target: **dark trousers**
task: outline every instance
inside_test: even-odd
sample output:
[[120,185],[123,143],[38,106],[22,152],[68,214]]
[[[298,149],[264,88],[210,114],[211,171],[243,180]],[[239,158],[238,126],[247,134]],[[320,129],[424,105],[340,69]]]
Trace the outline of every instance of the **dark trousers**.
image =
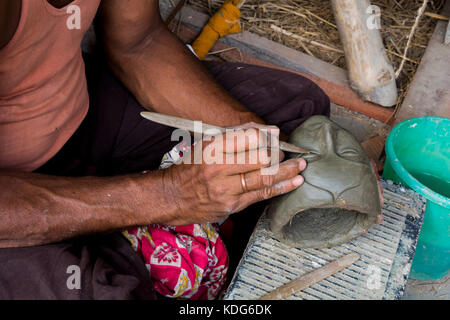
[[[88,236],[53,244],[33,247],[0,249],[0,299],[153,299],[158,297],[153,288],[149,274],[143,262],[123,237],[117,233]],[[143,109],[128,90],[115,78],[104,64],[91,57],[85,57],[90,103],[89,113],[77,131],[59,152],[36,172],[53,175],[70,176],[96,175],[107,176],[138,172],[158,168],[162,156],[177,143],[170,140],[173,129],[144,119],[139,115]],[[221,85],[235,98],[269,124],[276,125],[287,135],[312,115],[320,114],[329,116],[329,99],[320,88],[307,79],[292,73],[261,67],[235,63],[205,62],[206,66]],[[235,222],[233,236],[227,244],[231,261],[230,269],[233,270],[248,240],[244,235],[250,235],[258,215],[245,212],[234,215]],[[74,286],[71,276],[75,275],[79,267],[82,280],[79,287]]]

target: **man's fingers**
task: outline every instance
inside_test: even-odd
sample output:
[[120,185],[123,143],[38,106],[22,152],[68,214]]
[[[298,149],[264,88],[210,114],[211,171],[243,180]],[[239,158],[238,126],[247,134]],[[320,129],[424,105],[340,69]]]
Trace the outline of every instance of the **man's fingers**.
[[212,136],[206,136],[204,140],[209,140],[209,142],[203,141],[202,155],[203,163],[208,164],[226,164],[222,168],[227,174],[232,175],[243,172],[247,172],[277,164],[284,158],[284,154],[279,148],[279,142],[278,138],[279,132],[278,128],[271,126],[264,126],[260,125],[261,129],[257,129],[252,127],[234,131],[229,129],[226,133]]
[[240,173],[246,173],[279,164],[283,160],[285,156],[283,152],[279,149],[271,150],[254,150],[232,154],[224,154],[224,159],[226,158],[229,165],[224,168],[224,172],[229,175],[236,175]]
[[252,122],[248,123],[246,123],[241,125],[235,126],[229,129],[237,130],[240,129],[244,129],[253,128],[269,130],[274,130],[271,132],[275,133],[280,131],[278,127],[273,125],[268,125]]
[[242,207],[240,210],[249,206],[249,205],[275,197],[292,191],[299,187],[299,186],[303,184],[304,178],[300,175],[298,175],[293,178],[280,182],[276,184],[271,187],[268,187],[245,193],[240,196]]
[[[291,159],[275,166],[269,167],[271,168],[266,168],[267,172],[264,172],[264,170],[257,170],[245,173],[245,182],[248,191],[253,191],[273,186],[283,181],[285,181],[295,177],[302,171],[306,168],[306,161],[303,159]],[[243,192],[242,187],[240,191],[241,194]],[[241,175],[237,176],[240,181],[240,176]],[[264,174],[269,173],[271,174]]]

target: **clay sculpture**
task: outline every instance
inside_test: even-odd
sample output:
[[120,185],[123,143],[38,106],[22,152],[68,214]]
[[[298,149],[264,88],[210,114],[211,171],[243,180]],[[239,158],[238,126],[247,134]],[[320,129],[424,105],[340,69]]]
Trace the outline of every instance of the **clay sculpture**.
[[309,155],[289,155],[293,157],[301,156],[307,161],[308,165],[303,174],[305,181],[301,187],[272,201],[268,209],[268,216],[270,220],[270,229],[275,237],[288,244],[303,248],[317,248],[338,245],[349,241],[365,232],[375,221],[377,216],[381,213],[380,196],[376,178],[369,160],[361,146],[353,135],[326,117],[322,116],[313,116],[299,127],[290,135],[289,142],[311,151]]

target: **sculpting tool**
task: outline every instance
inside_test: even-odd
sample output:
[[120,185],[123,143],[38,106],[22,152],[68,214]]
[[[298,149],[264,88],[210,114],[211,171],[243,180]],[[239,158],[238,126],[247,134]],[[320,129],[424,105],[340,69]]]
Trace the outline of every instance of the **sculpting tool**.
[[[195,121],[177,117],[173,116],[166,115],[153,112],[140,112],[141,116],[149,120],[168,126],[192,132],[203,134],[207,130],[216,130],[223,133],[226,132],[227,128],[225,128],[208,124],[202,122],[202,127],[198,128],[194,125]],[[284,151],[294,153],[305,154],[309,154],[309,151],[300,147],[281,141],[279,143],[279,148]]]
[[286,298],[300,291],[305,289],[314,284],[346,268],[355,262],[360,258],[360,255],[356,253],[350,253],[327,264],[288,283],[261,297],[259,300],[281,300]]

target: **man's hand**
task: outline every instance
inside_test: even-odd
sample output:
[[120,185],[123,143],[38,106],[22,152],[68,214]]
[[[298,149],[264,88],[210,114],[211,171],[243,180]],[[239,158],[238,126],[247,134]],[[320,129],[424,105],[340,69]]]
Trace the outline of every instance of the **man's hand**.
[[[306,161],[302,159],[294,159],[279,163],[275,163],[268,161],[272,154],[268,149],[267,157],[261,156],[255,157],[255,153],[259,155],[258,148],[264,144],[260,130],[247,127],[255,125],[244,125],[247,129],[239,131],[232,135],[217,136],[209,143],[203,143],[201,151],[204,156],[208,151],[215,150],[214,158],[223,160],[221,164],[209,164],[205,163],[197,164],[186,164],[174,165],[165,171],[163,183],[167,194],[177,206],[178,210],[171,216],[167,216],[167,221],[160,222],[172,225],[183,225],[195,223],[205,223],[218,222],[226,218],[233,213],[241,211],[250,205],[291,191],[300,186],[304,180],[299,173],[306,168]],[[260,129],[264,128],[270,130],[271,135],[278,135],[279,131],[271,127],[257,125]],[[271,167],[278,166],[271,174],[265,174],[261,169]],[[282,160],[284,156],[282,152],[277,149],[271,151],[279,153],[278,159]],[[191,151],[187,156],[193,163],[195,151]],[[238,158],[245,159],[245,164],[236,164]],[[226,163],[227,159],[233,159],[233,163]]]

